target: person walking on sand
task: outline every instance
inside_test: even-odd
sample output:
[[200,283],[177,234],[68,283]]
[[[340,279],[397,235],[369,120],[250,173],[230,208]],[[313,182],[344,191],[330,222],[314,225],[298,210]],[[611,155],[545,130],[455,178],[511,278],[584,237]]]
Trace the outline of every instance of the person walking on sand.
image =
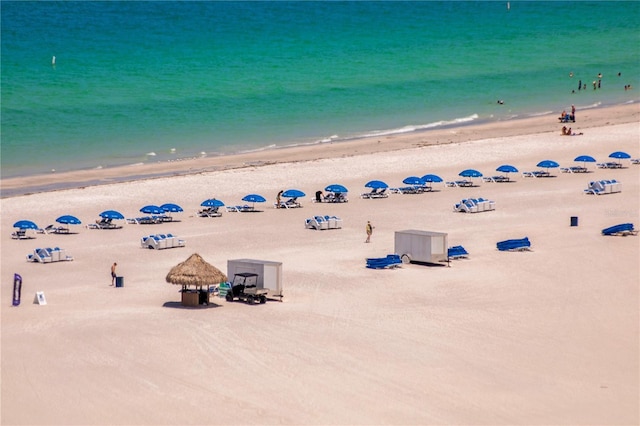
[[281,198],[284,191],[282,190],[280,190],[277,195],[276,200],[276,208],[281,208]]
[[367,238],[365,242],[366,243],[370,243],[371,236],[373,231],[374,227],[372,226],[370,221],[367,221],[366,230]]
[[111,267],[111,273],[112,281],[110,285],[111,286],[113,286],[115,284],[116,278],[116,271],[117,263],[114,262],[112,266]]

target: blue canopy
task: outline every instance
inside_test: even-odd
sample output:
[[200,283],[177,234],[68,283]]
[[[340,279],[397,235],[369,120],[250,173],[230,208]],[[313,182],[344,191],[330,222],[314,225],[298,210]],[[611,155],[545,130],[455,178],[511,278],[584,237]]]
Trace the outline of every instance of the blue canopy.
[[388,184],[382,181],[378,180],[374,180],[367,182],[364,186],[368,188],[377,189],[383,189],[388,188]]
[[71,215],[65,215],[58,217],[56,220],[57,223],[64,224],[78,225],[82,222],[77,218]]
[[266,200],[264,197],[258,194],[249,194],[242,198],[242,201],[249,202],[254,202],[252,203],[259,202],[265,202]]
[[149,205],[142,207],[139,211],[146,214],[159,215],[165,213],[164,209],[158,206],[154,205]]
[[508,164],[506,164],[499,166],[496,170],[496,171],[504,173],[517,173],[518,171],[518,169],[517,168],[513,166]]
[[183,210],[179,205],[171,203],[167,203],[160,206],[165,212],[170,212],[174,213],[179,212],[183,212]]
[[627,159],[631,158],[630,154],[621,151],[617,151],[612,153],[609,155],[609,158],[623,159]]
[[214,198],[212,199],[208,199],[203,201],[200,205],[204,207],[223,207],[224,205],[224,203],[220,200]]
[[421,177],[413,176],[409,176],[403,180],[403,183],[409,185],[424,185],[425,182],[424,181]]
[[107,210],[99,214],[99,216],[105,219],[124,219],[124,217],[120,212],[113,210]]
[[559,167],[559,164],[556,162],[552,160],[542,160],[544,161],[540,161],[537,165],[537,167],[548,168],[554,168]]
[[15,228],[24,229],[39,229],[39,228],[34,222],[27,220],[21,220],[13,224],[14,229]]
[[288,189],[282,193],[282,196],[286,198],[294,198],[303,197],[307,195],[302,191],[297,189]]
[[466,169],[459,173],[459,176],[464,177],[474,178],[477,177],[482,177],[483,175],[482,173],[476,170],[472,169]]
[[443,182],[443,179],[437,175],[431,174],[427,174],[421,177],[421,178],[424,182],[429,183],[436,183]]
[[580,155],[574,159],[574,161],[579,162],[596,162],[596,160],[595,158],[588,155]]
[[325,189],[325,191],[329,192],[338,193],[346,193],[348,192],[347,188],[342,185],[338,184],[331,184],[333,185],[328,185]]

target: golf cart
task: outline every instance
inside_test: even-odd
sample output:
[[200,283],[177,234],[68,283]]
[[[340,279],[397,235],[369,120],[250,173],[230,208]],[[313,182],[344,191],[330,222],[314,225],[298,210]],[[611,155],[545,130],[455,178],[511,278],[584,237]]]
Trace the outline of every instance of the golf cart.
[[253,304],[257,301],[262,304],[266,303],[268,290],[263,288],[257,288],[256,284],[257,284],[258,275],[254,273],[236,273],[231,284],[231,289],[227,291],[225,298],[229,303],[237,299],[243,301],[249,304]]

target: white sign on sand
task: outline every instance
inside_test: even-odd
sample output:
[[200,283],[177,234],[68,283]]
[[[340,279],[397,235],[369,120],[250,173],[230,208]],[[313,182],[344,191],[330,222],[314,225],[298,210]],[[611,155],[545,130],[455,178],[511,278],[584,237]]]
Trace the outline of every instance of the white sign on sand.
[[34,299],[34,304],[42,305],[46,305],[47,304],[44,292],[40,291],[38,292],[36,292]]

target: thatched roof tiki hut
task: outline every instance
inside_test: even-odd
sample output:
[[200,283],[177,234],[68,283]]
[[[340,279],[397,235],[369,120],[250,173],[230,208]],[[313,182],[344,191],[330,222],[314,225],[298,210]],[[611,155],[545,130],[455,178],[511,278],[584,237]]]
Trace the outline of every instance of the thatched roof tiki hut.
[[209,288],[216,285],[227,281],[227,276],[216,267],[208,263],[198,254],[194,253],[185,261],[180,263],[172,268],[166,276],[166,281],[169,283],[182,286],[182,305],[187,306],[198,306],[202,304],[208,304],[209,300]]

